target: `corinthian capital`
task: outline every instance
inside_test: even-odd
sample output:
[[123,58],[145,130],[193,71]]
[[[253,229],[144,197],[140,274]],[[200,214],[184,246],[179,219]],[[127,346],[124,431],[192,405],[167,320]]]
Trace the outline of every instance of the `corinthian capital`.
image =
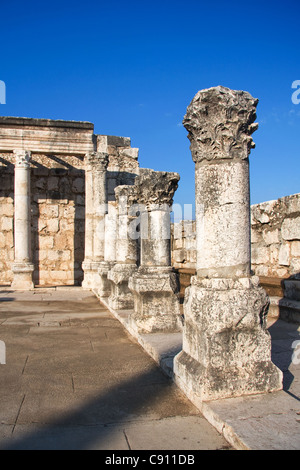
[[248,92],[233,90],[220,86],[198,91],[187,109],[183,124],[189,133],[188,137],[191,143],[190,147],[193,159],[195,163],[205,160],[210,160],[231,159],[236,158],[245,159],[249,156],[251,149],[255,147],[251,134],[257,129],[258,124],[254,122],[256,118],[256,107],[259,100],[252,97]]
[[92,152],[85,155],[85,164],[87,168],[87,169],[91,169],[103,171],[106,171],[109,161],[108,154],[104,152]]
[[15,166],[18,168],[30,168],[31,154],[31,152],[27,150],[17,149],[15,151],[14,149],[15,162]]
[[138,195],[138,201],[148,207],[159,205],[165,205],[172,206],[174,194],[178,187],[178,182],[180,179],[179,173],[154,171],[150,169],[140,169],[139,174],[135,180],[135,186],[137,187]]

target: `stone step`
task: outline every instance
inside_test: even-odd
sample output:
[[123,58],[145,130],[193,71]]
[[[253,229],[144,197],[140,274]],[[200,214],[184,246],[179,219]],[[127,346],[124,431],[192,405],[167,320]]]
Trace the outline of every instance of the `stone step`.
[[283,281],[284,287],[284,297],[288,299],[299,301],[300,301],[300,279],[288,279]]
[[269,296],[280,297],[284,297],[284,286],[283,284],[284,280],[283,278],[275,277],[259,276],[260,282],[260,283],[264,288]]
[[279,311],[280,319],[284,320],[288,322],[296,323],[300,323],[300,301],[286,298],[284,298],[279,301]]

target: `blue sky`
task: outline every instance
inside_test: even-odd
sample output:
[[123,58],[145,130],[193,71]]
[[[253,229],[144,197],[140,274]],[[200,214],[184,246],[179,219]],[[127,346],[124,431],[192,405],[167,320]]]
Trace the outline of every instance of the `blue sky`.
[[235,0],[207,2],[190,0],[132,1],[62,1],[53,0],[49,2],[0,0],[1,44],[0,79],[6,83],[6,105],[0,105],[0,115],[90,121],[95,124],[95,133],[131,137],[132,146],[140,148],[139,159],[141,167],[178,172],[181,178],[174,202],[182,204],[194,204],[194,165],[192,161],[186,131],[181,123],[187,107],[198,90],[219,85],[247,91],[260,100],[257,110],[259,129],[253,136],[256,146],[250,157],[251,203],[257,203],[299,192],[300,157],[300,106],[292,103],[292,81],[300,80],[299,39],[300,0],[270,1],[266,0],[243,2]]

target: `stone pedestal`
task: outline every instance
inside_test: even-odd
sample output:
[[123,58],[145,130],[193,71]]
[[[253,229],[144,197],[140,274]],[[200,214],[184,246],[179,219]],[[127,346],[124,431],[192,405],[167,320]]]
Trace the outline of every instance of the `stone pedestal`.
[[169,332],[180,331],[182,328],[182,319],[180,313],[179,288],[178,276],[171,268],[163,267],[140,267],[129,280],[129,287],[134,295],[134,310],[130,317],[130,321],[132,328],[142,333]]
[[116,200],[118,209],[117,228],[116,253],[116,263],[108,273],[107,278],[111,283],[111,294],[109,298],[109,304],[114,310],[125,309],[133,309],[133,296],[128,287],[128,283],[129,279],[137,269],[138,251],[138,246],[137,239],[132,232],[131,227],[133,222],[136,217],[131,214],[130,210],[133,205],[137,203],[135,186],[121,185],[115,189]]
[[141,215],[141,263],[139,268],[129,281],[129,287],[134,296],[134,310],[130,317],[131,327],[142,333],[146,333],[162,331],[177,331],[183,328],[180,313],[179,286],[178,278],[171,266],[170,233],[170,207],[173,201],[173,197],[178,185],[179,176],[177,173],[157,172],[142,168],[135,182],[137,189]]
[[196,275],[192,279],[191,286],[187,288],[184,307],[184,317],[185,321],[182,352],[174,358],[174,372],[177,382],[190,398],[206,401],[229,397],[273,391],[281,388],[281,373],[271,361],[270,336],[266,328],[266,319],[269,303],[268,297],[263,288],[259,286],[259,278],[255,276],[235,279],[221,278],[211,279],[207,278],[199,279]]
[[14,210],[14,231],[15,259],[12,267],[13,277],[12,288],[18,290],[28,290],[34,288],[33,277],[34,266],[31,261],[31,201],[30,178],[30,168],[31,152],[22,150],[14,150],[15,158]]
[[183,351],[174,359],[174,372],[176,381],[191,399],[200,401],[274,391],[282,388],[282,373],[271,361],[271,340],[265,324],[270,299],[259,285],[258,278],[251,276],[249,179],[248,156],[254,146],[251,135],[257,127],[255,113],[257,102],[249,93],[217,87],[199,92],[190,104],[183,122],[189,133],[192,156],[195,163],[196,197],[197,275],[193,277],[191,285],[186,291],[184,306],[184,318]]
[[98,289],[99,285],[99,277],[98,270],[100,263],[104,261],[104,252],[105,226],[106,198],[106,172],[108,164],[108,154],[101,152],[94,152],[86,155],[85,160],[86,167],[85,174],[85,205],[86,209],[85,218],[85,258],[82,267],[84,274],[84,278],[82,283],[82,287],[88,289]]

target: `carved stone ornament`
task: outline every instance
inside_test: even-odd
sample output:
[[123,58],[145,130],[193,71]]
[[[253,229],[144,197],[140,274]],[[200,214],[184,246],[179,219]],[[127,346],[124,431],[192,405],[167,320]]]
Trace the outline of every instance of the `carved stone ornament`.
[[93,169],[102,171],[106,171],[109,163],[109,158],[107,153],[103,152],[93,152],[85,155],[85,163],[88,168],[89,166],[89,169]]
[[197,93],[188,107],[187,112],[183,120],[183,124],[189,133],[188,137],[191,143],[190,147],[193,159],[195,163],[205,160],[212,161],[210,160],[232,159],[236,158],[245,159],[249,156],[251,149],[255,147],[251,134],[258,128],[258,124],[254,122],[256,118],[256,107],[258,103],[258,99],[253,98],[248,92],[231,90],[225,87],[220,86],[202,90]]
[[30,168],[31,154],[31,152],[27,150],[14,150],[15,160],[15,164],[17,168]]
[[145,205],[149,209],[155,206],[161,206],[165,205],[170,206],[173,204],[173,200],[174,194],[178,187],[178,182],[180,178],[179,173],[167,172],[161,172],[148,169],[140,169],[139,175],[136,177],[135,184],[137,188],[138,198],[139,203]]

